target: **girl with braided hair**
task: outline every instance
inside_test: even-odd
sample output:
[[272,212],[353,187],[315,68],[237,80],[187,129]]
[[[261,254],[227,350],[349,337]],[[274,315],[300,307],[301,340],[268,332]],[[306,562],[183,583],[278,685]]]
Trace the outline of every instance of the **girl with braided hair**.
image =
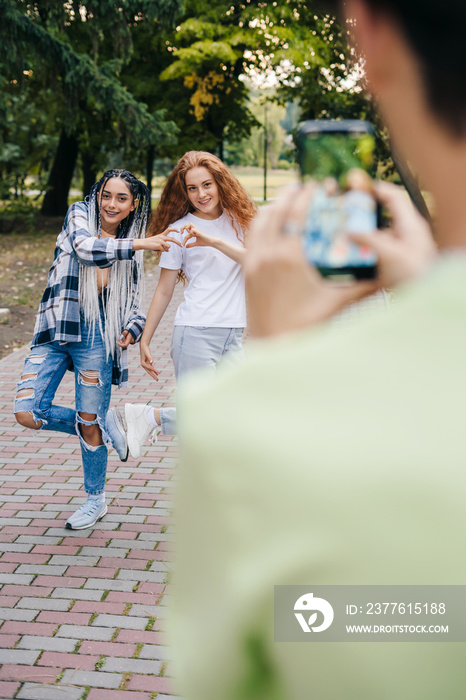
[[[112,383],[123,387],[128,379],[127,347],[140,339],[146,319],[140,310],[143,292],[143,251],[168,251],[173,240],[165,234],[144,238],[150,210],[150,197],[147,187],[128,171],[114,169],[106,172],[92,188],[86,200],[72,204],[66,215],[63,228],[57,239],[53,262],[49,272],[47,286],[39,306],[30,353],[26,359],[23,372],[19,380],[14,409],[17,423],[36,430],[55,430],[79,437],[81,445],[85,490],[88,495],[86,502],[67,520],[66,528],[83,529],[91,526],[107,512],[104,489],[105,485],[108,448],[112,446],[106,423]],[[75,409],[54,405],[53,398],[67,369],[75,372]]]
[[[256,207],[237,179],[219,158],[207,152],[189,151],[181,158],[170,175],[164,188],[152,224],[152,233],[170,235],[181,244],[161,254],[159,281],[148,312],[147,321],[140,345],[142,366],[153,380],[157,380],[159,372],[154,365],[149,345],[171,299],[176,282],[181,279],[187,280],[183,301],[176,313],[171,351],[176,378],[199,368],[208,368],[213,372],[220,360],[241,347],[243,331],[246,324],[246,307],[242,264],[245,254],[244,242],[250,224],[256,213]],[[157,408],[142,404],[125,404],[127,435],[118,408],[110,408],[108,420],[114,442],[128,443],[129,452],[133,458],[139,457],[144,443],[150,434],[154,439],[159,426],[164,434],[176,434],[176,408]]]

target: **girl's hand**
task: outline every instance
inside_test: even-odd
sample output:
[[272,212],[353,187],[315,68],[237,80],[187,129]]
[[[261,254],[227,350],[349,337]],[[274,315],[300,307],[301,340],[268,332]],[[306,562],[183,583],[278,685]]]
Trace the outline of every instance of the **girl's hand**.
[[[183,240],[183,247],[190,248],[198,246],[208,246],[213,247],[216,239],[206,234],[197,228],[193,223],[183,225],[181,229],[181,233],[187,232],[187,234]],[[191,244],[186,242],[191,239],[195,239],[191,241]]]
[[181,243],[168,235],[172,232],[180,233],[178,229],[169,226],[163,233],[143,239],[133,239],[133,251],[141,250],[145,250],[153,252],[159,251],[164,252],[168,251],[172,242],[181,247]]
[[156,381],[158,381],[158,377],[159,371],[153,367],[153,361],[149,346],[142,342],[141,341],[140,348],[141,365],[148,374]]
[[130,344],[134,344],[135,342],[133,335],[127,330],[124,330],[120,336],[118,340],[118,345],[122,348],[127,348]]

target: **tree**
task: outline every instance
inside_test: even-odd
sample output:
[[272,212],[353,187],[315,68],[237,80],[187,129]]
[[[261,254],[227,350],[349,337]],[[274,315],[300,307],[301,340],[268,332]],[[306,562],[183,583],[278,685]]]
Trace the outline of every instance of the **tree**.
[[[363,93],[357,64],[347,47],[346,32],[332,17],[318,14],[311,3],[300,0],[269,3],[262,0],[183,0],[75,0],[60,4],[49,0],[1,0],[0,9],[0,83],[8,94],[14,94],[13,84],[26,85],[37,114],[43,109],[47,114],[45,121],[36,120],[43,137],[33,147],[42,163],[48,158],[38,152],[58,143],[42,210],[63,213],[74,168],[78,158],[82,168],[85,195],[98,172],[118,154],[140,172],[144,170],[150,187],[155,158],[175,159],[190,148],[209,150],[223,157],[225,144],[229,155],[253,130],[262,128],[264,111],[251,108],[250,83],[272,85],[277,104],[299,106],[302,118],[351,117],[375,119],[373,107]],[[0,135],[0,153],[4,168],[38,167],[24,159],[24,139],[10,124]],[[0,115],[13,113],[13,99],[0,97]],[[380,127],[380,151],[389,166],[386,136]],[[40,100],[41,90],[50,96],[46,107]],[[272,159],[280,154],[271,148]]]
[[229,143],[227,130],[225,148],[226,161],[230,165],[256,166],[263,167],[264,163],[264,140],[267,135],[267,165],[274,169],[280,167],[280,159],[288,149],[285,139],[287,133],[282,124],[286,114],[286,108],[274,101],[274,92],[269,90],[265,92],[250,88],[250,100],[249,107],[260,125],[253,128],[249,136],[238,142]]
[[188,114],[189,106],[186,95],[178,90],[178,86],[164,83],[158,78],[173,58],[167,49],[167,41],[171,33],[167,31],[154,32],[152,25],[146,22],[140,22],[132,31],[133,49],[130,60],[124,66],[120,76],[123,84],[130,90],[137,100],[147,104],[150,112],[163,111],[173,124],[173,132],[177,137],[162,141],[158,139],[148,140],[148,144],[135,143],[127,152],[127,157],[130,167],[146,174],[147,186],[151,188],[155,159],[167,156],[174,158],[178,157],[185,144],[187,128],[183,118]]
[[169,41],[167,48],[171,55],[170,63],[160,76],[169,85],[176,85],[177,93],[183,96],[183,103],[187,104],[188,112],[182,116],[191,138],[191,144],[201,143],[203,148],[216,152],[223,158],[223,144],[227,130],[229,142],[238,141],[247,136],[258,123],[248,104],[248,89],[243,80],[245,68],[248,63],[248,52],[253,48],[256,38],[256,30],[244,19],[245,5],[217,0],[207,3],[200,0],[187,0],[181,21]]
[[266,73],[273,73],[276,84],[276,99],[282,104],[298,104],[300,109],[300,119],[366,119],[376,125],[377,159],[387,174],[393,173],[394,169],[387,132],[365,88],[363,68],[348,40],[348,27],[342,26],[333,16],[317,11],[314,4],[298,0],[289,1],[268,9],[267,23],[263,17],[264,33],[275,48],[261,57],[262,70]]
[[[56,117],[56,128],[60,133],[57,151],[50,173],[48,188],[43,205],[43,213],[63,214],[67,207],[67,197],[74,167],[80,148],[91,172],[97,168],[98,158],[92,163],[93,146],[98,138],[104,146],[110,143],[129,146],[135,143],[146,144],[171,140],[175,129],[174,123],[166,121],[163,112],[157,111],[150,113],[144,102],[139,102],[121,82],[119,75],[132,50],[131,31],[141,21],[153,22],[155,28],[173,20],[180,0],[121,0],[117,2],[90,0],[82,4],[77,0],[64,4],[41,0],[26,3],[19,0],[3,0],[0,12],[3,39],[0,60],[4,81],[17,80],[23,72],[32,70],[39,75],[44,85],[53,89],[61,106]],[[102,130],[98,136],[96,127]]]
[[173,58],[161,75],[161,79],[177,86],[177,92],[183,95],[183,104],[188,89],[191,118],[202,126],[203,139],[207,146],[222,155],[224,137],[228,135],[229,146],[249,135],[253,127],[258,127],[261,121],[250,107],[244,76],[249,76],[253,82],[275,88],[275,101],[285,104],[290,102],[299,103],[303,118],[364,116],[372,109],[354,78],[354,62],[347,48],[346,33],[333,18],[317,13],[311,3],[300,0],[269,3],[257,0],[238,2],[187,0],[182,18],[167,47]]
[[39,90],[32,75],[25,75],[21,84],[15,81],[5,85],[2,91],[2,111],[0,125],[0,199],[9,199],[11,189],[15,194],[15,198],[23,193],[27,174],[34,173],[37,177],[39,183],[43,182],[43,178],[57,145],[57,139],[50,127],[51,112],[47,110],[53,102],[53,96],[50,91]]

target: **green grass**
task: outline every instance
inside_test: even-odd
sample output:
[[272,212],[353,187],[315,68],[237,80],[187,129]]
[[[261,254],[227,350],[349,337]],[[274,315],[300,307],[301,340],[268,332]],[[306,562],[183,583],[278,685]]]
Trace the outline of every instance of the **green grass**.
[[101,669],[105,662],[106,658],[103,654],[95,664],[95,670],[98,671]]
[[149,617],[148,620],[147,624],[145,628],[145,631],[152,631],[152,629],[156,621],[156,617]]
[[1,304],[6,307],[18,305],[24,306],[28,305],[37,307],[46,285],[48,270],[53,259],[53,253],[58,230],[52,233],[48,232],[8,234],[0,234],[0,243],[2,250],[2,281],[0,287]]
[[[263,169],[255,167],[247,167],[242,168],[232,168],[232,171],[252,198],[263,200],[264,190],[264,176]],[[282,188],[296,181],[297,173],[292,170],[267,170],[267,200],[274,199]]]

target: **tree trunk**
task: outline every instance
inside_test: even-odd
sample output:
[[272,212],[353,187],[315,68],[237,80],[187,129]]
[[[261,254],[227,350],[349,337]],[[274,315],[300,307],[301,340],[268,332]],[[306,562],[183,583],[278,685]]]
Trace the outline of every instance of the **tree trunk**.
[[402,183],[405,187],[413,203],[423,217],[432,225],[432,218],[429,210],[417,180],[411,171],[404,157],[392,147],[392,157],[396,168],[400,176]]
[[54,160],[48,181],[46,194],[45,194],[41,210],[42,214],[50,216],[64,216],[68,208],[68,195],[77,158],[78,152],[78,142],[76,134],[69,134],[62,130]]
[[152,194],[152,189],[153,167],[155,155],[155,147],[152,145],[150,145],[147,150],[146,167],[146,181],[150,197]]
[[83,179],[83,198],[90,194],[90,190],[95,183],[97,179],[97,168],[93,157],[87,153],[81,151],[81,156]]

